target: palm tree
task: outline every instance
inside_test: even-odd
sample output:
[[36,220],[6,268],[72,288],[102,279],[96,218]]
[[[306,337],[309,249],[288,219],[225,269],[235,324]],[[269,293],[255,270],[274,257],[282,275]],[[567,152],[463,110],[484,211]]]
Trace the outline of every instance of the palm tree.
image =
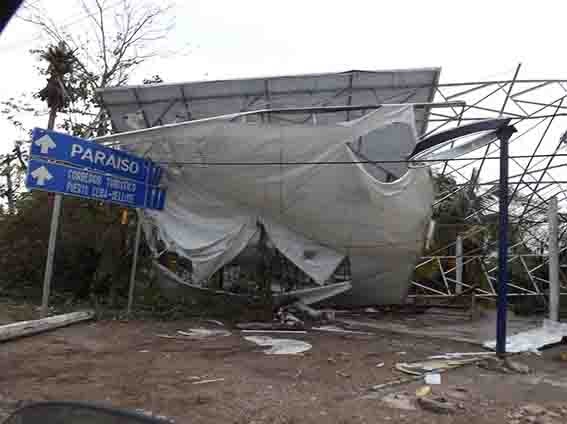
[[53,129],[57,112],[69,105],[71,97],[66,88],[66,79],[72,74],[75,63],[75,59],[74,52],[68,49],[67,45],[62,42],[55,46],[50,46],[44,51],[40,53],[40,58],[48,62],[48,67],[46,73],[48,77],[46,86],[37,95],[42,101],[46,101],[50,110],[48,124],[48,129]]

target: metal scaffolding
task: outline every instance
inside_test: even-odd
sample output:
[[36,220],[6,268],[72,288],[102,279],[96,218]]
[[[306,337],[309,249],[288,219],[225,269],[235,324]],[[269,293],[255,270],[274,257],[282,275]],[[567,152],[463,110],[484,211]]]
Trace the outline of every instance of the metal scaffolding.
[[[549,280],[545,271],[548,261],[547,203],[555,197],[559,203],[559,238],[560,258],[567,248],[562,239],[567,231],[567,218],[560,213],[567,196],[567,152],[565,148],[567,125],[567,79],[522,79],[519,64],[510,79],[447,83],[439,83],[440,69],[384,71],[352,71],[341,73],[165,85],[122,87],[100,91],[101,100],[110,113],[115,131],[120,132],[199,119],[242,119],[250,122],[266,120],[300,124],[311,123],[315,125],[354,119],[384,104],[411,104],[415,105],[418,134],[423,141],[450,129],[486,120],[505,119],[518,131],[505,142],[508,151],[506,164],[509,200],[506,205],[510,227],[522,236],[506,249],[510,273],[508,297],[547,295]],[[439,179],[451,179],[450,187],[437,193],[434,207],[437,211],[461,196],[471,203],[463,220],[455,229],[452,240],[429,251],[417,265],[410,297],[451,297],[467,293],[486,298],[496,297],[498,238],[494,234],[499,222],[486,220],[498,216],[501,196],[500,171],[501,139],[495,139],[488,144],[457,157],[430,164]],[[470,279],[470,268],[484,277],[484,285],[475,284]],[[458,147],[465,138],[452,141],[444,146],[445,152]],[[560,272],[562,294],[567,294],[567,277]],[[462,242],[458,255],[455,247],[459,238]],[[471,248],[471,239],[482,241]]]
[[[559,205],[559,255],[562,260],[567,247],[563,240],[567,227],[567,219],[560,211],[566,197],[567,172],[567,155],[565,150],[567,139],[567,106],[564,101],[567,96],[567,82],[563,80],[524,80],[519,78],[520,70],[519,64],[512,79],[443,84],[438,84],[436,101],[461,101],[463,106],[431,110],[428,129],[422,138],[429,137],[441,131],[488,119],[508,118],[517,131],[508,141],[508,202],[509,232],[516,232],[515,241],[507,249],[507,270],[511,272],[507,287],[509,298],[521,296],[541,296],[544,302],[549,290],[549,279],[546,271],[549,261],[547,208],[550,201],[557,198]],[[459,196],[469,202],[466,218],[454,226],[453,240],[427,253],[417,265],[410,296],[414,298],[449,298],[465,293],[484,298],[496,297],[498,237],[485,235],[499,227],[494,219],[499,215],[500,200],[498,159],[501,153],[501,142],[493,141],[487,145],[452,160],[440,161],[433,166],[434,172],[440,177],[450,178],[453,183],[449,189],[438,193],[434,208],[439,210]],[[467,268],[475,271],[475,282],[481,274],[485,284],[479,285],[467,280]],[[564,273],[559,272],[561,295],[567,294],[567,279]],[[468,250],[461,247],[473,239],[477,240]],[[445,149],[455,148],[459,143],[453,143]],[[458,239],[462,244],[457,248]]]

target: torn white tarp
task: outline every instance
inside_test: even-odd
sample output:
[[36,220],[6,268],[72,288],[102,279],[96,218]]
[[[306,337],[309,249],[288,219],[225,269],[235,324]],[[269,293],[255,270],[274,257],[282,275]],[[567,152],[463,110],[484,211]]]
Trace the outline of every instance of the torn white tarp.
[[[541,327],[516,334],[506,338],[506,353],[528,352],[539,353],[539,349],[548,345],[560,343],[564,337],[567,337],[567,323],[561,323],[545,319]],[[483,346],[492,349],[496,349],[496,340],[484,342]]]
[[234,122],[226,120],[198,121],[115,135],[122,146],[138,154],[144,154],[166,166],[167,201],[164,210],[147,212],[146,236],[157,252],[157,239],[168,249],[192,260],[194,281],[203,280],[237,256],[257,233],[259,223],[263,223],[269,238],[280,251],[320,285],[325,283],[346,255],[350,258],[353,289],[345,294],[353,304],[401,303],[407,293],[411,272],[421,250],[433,198],[432,180],[428,168],[411,169],[392,182],[382,182],[375,177],[371,164],[356,163],[361,159],[350,148],[367,135],[376,133],[384,136],[368,138],[387,147],[375,151],[389,150],[388,159],[405,160],[406,149],[416,144],[415,121],[412,106],[386,106],[347,124],[314,125]]
[[264,350],[264,353],[269,354],[298,354],[310,350],[312,346],[308,343],[303,341],[290,339],[279,339],[266,336],[247,336],[243,338],[248,341],[264,347],[269,347],[269,349]]

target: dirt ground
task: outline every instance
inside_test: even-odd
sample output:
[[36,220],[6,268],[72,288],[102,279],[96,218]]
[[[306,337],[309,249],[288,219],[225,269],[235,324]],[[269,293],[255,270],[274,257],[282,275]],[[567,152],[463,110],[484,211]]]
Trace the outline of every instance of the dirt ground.
[[[406,376],[393,368],[396,363],[425,359],[429,355],[451,352],[475,352],[480,348],[466,344],[377,331],[372,334],[335,334],[310,331],[306,334],[273,336],[308,341],[313,348],[301,355],[267,355],[257,346],[245,340],[240,332],[233,330],[231,336],[193,340],[162,339],[156,334],[174,334],[177,330],[216,325],[199,322],[98,321],[80,324],[43,334],[0,344],[0,405],[14,405],[13,401],[48,400],[77,400],[102,402],[118,407],[140,409],[167,416],[179,423],[372,423],[380,422],[413,423],[524,423],[513,414],[527,404],[535,403],[552,411],[548,421],[531,421],[544,423],[567,423],[567,363],[556,359],[562,346],[546,351],[543,356],[523,355],[517,359],[531,368],[530,374],[504,374],[499,371],[489,371],[474,365],[446,372],[442,376],[442,385],[431,386],[434,395],[442,395],[458,405],[456,413],[442,415],[424,410],[415,402],[415,390],[425,383],[419,381],[378,392],[369,391],[369,387]],[[400,409],[381,400],[391,393],[410,397],[410,410]],[[225,379],[201,384],[194,383],[204,380]]]

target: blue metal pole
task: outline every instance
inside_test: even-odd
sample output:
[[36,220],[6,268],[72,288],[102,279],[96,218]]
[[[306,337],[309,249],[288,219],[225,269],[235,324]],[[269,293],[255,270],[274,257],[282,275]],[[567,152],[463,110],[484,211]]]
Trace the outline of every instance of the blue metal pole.
[[499,234],[498,271],[498,287],[497,310],[496,347],[497,354],[502,357],[506,352],[506,335],[508,280],[508,268],[507,264],[508,242],[508,141],[511,134],[504,132],[500,138],[500,169],[499,192]]

